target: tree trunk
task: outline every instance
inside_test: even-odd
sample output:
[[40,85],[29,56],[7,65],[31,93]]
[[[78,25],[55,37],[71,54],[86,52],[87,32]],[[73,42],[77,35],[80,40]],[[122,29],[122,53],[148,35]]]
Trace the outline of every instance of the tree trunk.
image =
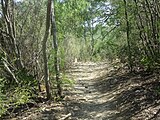
[[130,31],[129,22],[127,8],[127,4],[126,0],[122,0],[124,1],[125,13],[126,27],[127,40],[128,48],[128,60],[131,73],[133,68],[132,63],[132,59],[131,48],[130,42],[130,38],[129,34],[130,36]]
[[43,57],[44,65],[44,74],[45,84],[47,96],[48,101],[51,97],[50,89],[49,78],[49,74],[48,65],[47,54],[46,50],[47,52],[46,44],[47,46],[47,41],[49,33],[50,25],[51,14],[51,10],[52,0],[48,0],[47,10],[46,21],[46,29],[42,44]]
[[56,24],[54,10],[54,3],[53,1],[52,15],[51,13],[52,18],[51,16],[52,28],[53,42],[54,56],[54,65],[56,76],[57,88],[57,92],[59,97],[62,98],[62,90],[60,77],[59,68],[58,53],[58,48],[57,35]]
[[9,52],[11,53],[11,56],[16,58],[16,63],[15,61],[17,69],[22,69],[24,67],[22,62],[21,60],[21,56],[20,52],[21,53],[17,45],[16,40],[15,24],[14,15],[14,4],[15,4],[13,0],[1,0],[2,11],[6,27],[6,33],[9,34],[10,38],[9,43],[8,41],[9,47],[10,48],[6,48],[10,50]]

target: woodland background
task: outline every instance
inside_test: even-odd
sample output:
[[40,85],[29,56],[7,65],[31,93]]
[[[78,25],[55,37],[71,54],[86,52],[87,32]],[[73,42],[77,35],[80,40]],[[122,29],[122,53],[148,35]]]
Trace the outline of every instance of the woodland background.
[[130,72],[144,71],[153,72],[159,70],[160,62],[160,1],[156,0],[47,0],[24,0],[20,1],[12,0],[1,0],[0,9],[0,116],[6,113],[10,109],[21,104],[35,101],[44,90],[47,95],[47,99],[61,100],[64,96],[63,93],[63,88],[66,84],[71,85],[75,83],[65,76],[65,70],[68,69],[75,59],[85,62],[88,61],[95,61],[93,62],[109,60],[112,61],[116,59],[120,60]]

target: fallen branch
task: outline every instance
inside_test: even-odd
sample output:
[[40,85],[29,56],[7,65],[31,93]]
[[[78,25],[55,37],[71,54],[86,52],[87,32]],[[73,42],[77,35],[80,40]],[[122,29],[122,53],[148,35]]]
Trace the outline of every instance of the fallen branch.
[[13,72],[11,71],[9,67],[5,61],[3,61],[4,66],[8,72],[16,82],[17,84],[18,82],[18,81],[15,76]]
[[71,113],[68,114],[62,118],[58,120],[64,120],[68,119],[71,115]]

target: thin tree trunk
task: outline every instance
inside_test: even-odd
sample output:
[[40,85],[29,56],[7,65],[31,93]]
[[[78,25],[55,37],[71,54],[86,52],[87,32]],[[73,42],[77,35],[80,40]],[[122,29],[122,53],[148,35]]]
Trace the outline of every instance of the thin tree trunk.
[[57,35],[56,23],[55,19],[54,8],[54,3],[53,1],[53,6],[51,15],[52,17],[51,16],[52,28],[53,42],[54,56],[54,66],[56,75],[57,89],[58,96],[61,98],[62,96],[62,90],[60,77],[59,68],[58,52],[58,48]]
[[50,26],[51,12],[51,8],[52,0],[48,0],[47,10],[46,21],[46,29],[42,44],[43,57],[44,65],[44,74],[45,84],[47,96],[48,101],[51,97],[50,88],[49,79],[49,75],[48,64],[47,55],[46,50],[47,52],[46,44],[47,46],[47,41],[49,33]]
[[94,31],[93,22],[93,18],[91,21],[91,58],[93,56],[94,46]]
[[127,8],[127,4],[126,0],[122,0],[124,1],[125,12],[126,26],[127,42],[128,46],[128,60],[131,73],[133,68],[132,63],[132,59],[131,56],[132,58],[131,51],[130,38],[129,34],[130,36],[130,30],[128,16]]
[[16,66],[18,69],[22,69],[24,67],[22,62],[21,59],[21,54],[16,42],[16,36],[15,27],[14,12],[14,1],[12,0],[1,0],[1,3],[3,16],[5,20],[7,34],[11,35],[10,36],[9,47],[11,47],[7,49],[10,49],[10,53],[12,53],[12,56],[15,57],[16,57]]
[[85,23],[83,24],[84,28],[83,27],[84,31],[83,34],[85,46],[87,43],[87,32],[86,28],[87,30]]

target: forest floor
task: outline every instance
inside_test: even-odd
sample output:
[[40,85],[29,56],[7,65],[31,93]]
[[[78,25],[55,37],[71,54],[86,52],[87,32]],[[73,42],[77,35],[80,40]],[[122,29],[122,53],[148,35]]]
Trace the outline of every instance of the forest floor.
[[84,63],[80,62],[76,62],[67,72],[68,77],[75,80],[75,85],[70,89],[64,92],[66,95],[63,101],[56,103],[48,102],[39,104],[38,107],[34,107],[27,111],[20,114],[16,117],[11,119],[14,120],[20,119],[23,120],[160,120],[160,93],[159,95],[160,87],[159,76],[157,72],[152,74],[145,72],[139,72],[132,74],[128,73],[122,66],[122,64],[116,63],[112,64],[109,62],[101,62],[97,63],[89,62]]

